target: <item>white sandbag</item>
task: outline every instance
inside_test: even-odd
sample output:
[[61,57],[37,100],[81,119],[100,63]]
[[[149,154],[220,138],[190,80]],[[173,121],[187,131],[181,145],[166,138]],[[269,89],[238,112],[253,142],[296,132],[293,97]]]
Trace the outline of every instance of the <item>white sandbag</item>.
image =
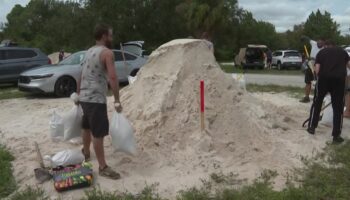
[[51,116],[49,124],[50,126],[50,134],[52,141],[59,141],[63,140],[64,132],[64,127],[63,118],[58,114],[56,110],[53,110]]
[[114,111],[112,119],[110,123],[110,134],[112,138],[112,143],[114,147],[117,151],[121,151],[130,154],[135,155],[136,153],[136,146],[134,138],[134,132],[132,127],[130,123],[125,117],[124,115],[115,111]]
[[84,161],[85,157],[84,156],[80,150],[65,150],[55,154],[55,155],[51,157],[51,166],[53,167],[64,166],[80,164]]
[[246,90],[246,84],[245,75],[243,74],[235,74],[233,73],[232,75],[233,79],[237,81],[239,85],[240,88],[244,90]]
[[137,79],[137,76],[132,77],[134,76],[128,76],[128,81],[130,85],[134,83]]
[[69,142],[74,145],[82,145],[83,144],[83,140],[82,137],[75,137],[77,138],[70,139]]
[[[332,127],[333,125],[333,112],[332,105],[330,105],[324,110],[322,119],[320,123],[326,126]],[[331,103],[331,98],[328,94],[325,98],[324,103],[324,105],[329,105],[327,104]]]
[[83,112],[81,107],[77,105],[74,105],[72,109],[64,116],[64,140],[67,141],[73,138],[80,137],[82,128],[81,129],[82,119]]

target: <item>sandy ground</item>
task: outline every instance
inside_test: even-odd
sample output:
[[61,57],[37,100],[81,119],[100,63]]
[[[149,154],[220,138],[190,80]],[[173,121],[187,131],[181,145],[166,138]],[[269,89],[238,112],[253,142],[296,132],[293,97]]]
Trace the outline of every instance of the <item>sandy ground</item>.
[[[290,161],[287,163],[280,163],[276,157],[276,162],[267,164],[263,162],[264,157],[254,160],[247,158],[243,155],[239,158],[230,166],[222,166],[218,169],[208,169],[204,166],[179,166],[175,164],[165,163],[161,162],[151,167],[145,167],[134,158],[125,155],[121,153],[113,153],[110,143],[109,137],[106,142],[107,156],[110,165],[116,168],[122,173],[123,177],[120,181],[113,181],[96,176],[96,185],[100,185],[101,188],[111,191],[127,191],[136,192],[140,190],[147,184],[159,183],[159,192],[164,196],[173,196],[176,191],[201,184],[200,178],[207,179],[211,171],[233,172],[239,174],[239,178],[246,178],[251,179],[257,177],[263,169],[277,169],[279,173],[283,175],[291,167],[297,167],[302,165],[299,160],[300,156],[306,156],[321,150],[330,139],[330,128],[322,126],[318,129],[316,136],[310,136],[299,126],[294,127],[286,127],[289,129],[282,135],[275,135],[274,140],[265,146],[271,154],[281,155],[277,152],[283,151],[284,155]],[[58,143],[52,142],[49,135],[49,128],[48,123],[50,115],[50,109],[57,108],[63,112],[68,111],[71,107],[71,103],[69,99],[13,99],[9,100],[0,101],[0,108],[1,112],[0,117],[0,130],[1,142],[7,145],[17,159],[13,162],[14,170],[14,174],[19,185],[22,187],[26,185],[37,185],[33,175],[33,170],[37,165],[33,143],[35,141],[39,142],[43,155],[52,154],[66,148],[80,148],[71,144],[62,142]],[[288,111],[290,120],[295,121],[300,125],[307,116],[307,111],[310,105],[299,104],[297,99],[291,98],[283,94],[256,93],[251,95],[262,101],[261,105],[253,109],[258,113],[264,113],[264,104],[267,103],[278,108],[282,112]],[[83,194],[83,190],[77,190],[63,194],[59,194],[54,191],[52,181],[39,186],[54,198],[59,196],[65,199],[75,199],[79,197]],[[349,140],[350,121],[345,119],[343,134]],[[282,187],[285,180],[283,176],[279,176],[276,181],[276,188]],[[96,172],[97,164],[94,155],[92,161]],[[187,169],[189,174],[185,177],[182,172]],[[258,155],[260,149],[254,149]],[[199,155],[205,159],[206,155]],[[279,126],[277,123],[275,128]],[[39,128],[31,128],[35,126]],[[280,167],[282,164],[284,168]]]
[[[108,164],[122,173],[122,179],[115,181],[100,177],[95,173],[95,184],[105,191],[128,191],[136,194],[147,185],[158,183],[158,192],[163,197],[174,198],[178,191],[191,187],[201,185],[201,179],[208,179],[211,173],[231,173],[238,174],[238,179],[252,180],[259,176],[264,169],[276,170],[280,175],[275,179],[275,189],[283,188],[286,173],[293,168],[302,166],[300,156],[309,156],[322,149],[331,138],[329,128],[320,126],[315,136],[308,135],[301,125],[308,116],[309,105],[301,104],[297,100],[282,94],[250,94],[241,90],[231,76],[222,72],[207,44],[199,40],[176,40],[162,46],[152,53],[147,64],[141,69],[135,83],[121,90],[121,101],[124,107],[123,112],[133,125],[139,153],[133,157],[113,152],[110,137],[106,138],[105,147]],[[16,99],[0,101],[0,132],[1,142],[7,146],[17,159],[13,162],[15,178],[21,187],[28,185],[36,185],[33,169],[38,166],[33,141],[38,142],[43,155],[50,155],[65,149],[78,149],[82,147],[63,142],[52,142],[49,133],[49,122],[51,110],[54,108],[63,114],[71,109],[73,103],[68,99]],[[199,106],[198,99],[199,89],[198,84],[201,79],[205,80],[206,94],[206,129],[202,133],[199,129]],[[58,197],[65,199],[78,199],[84,194],[83,189],[57,194],[51,181],[40,186],[54,199]],[[343,135],[349,139],[350,122],[345,120]],[[98,168],[94,154],[92,154],[92,163],[96,173]],[[109,105],[109,117],[114,109]]]

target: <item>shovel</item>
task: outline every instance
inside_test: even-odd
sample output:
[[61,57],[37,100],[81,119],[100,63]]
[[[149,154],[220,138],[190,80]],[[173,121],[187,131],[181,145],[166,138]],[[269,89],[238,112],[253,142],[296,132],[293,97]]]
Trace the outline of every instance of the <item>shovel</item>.
[[[311,120],[311,117],[310,117],[305,121],[304,122],[302,125],[302,127],[305,127],[307,123]],[[322,112],[323,111],[332,104],[331,102],[329,103],[322,108],[321,111]],[[320,120],[322,120],[322,116],[321,115]]]
[[35,150],[37,154],[37,161],[39,162],[40,166],[40,168],[38,168],[34,169],[34,171],[35,177],[40,184],[44,183],[44,182],[49,180],[53,177],[52,176],[48,168],[45,168],[44,162],[37,142],[34,142]]

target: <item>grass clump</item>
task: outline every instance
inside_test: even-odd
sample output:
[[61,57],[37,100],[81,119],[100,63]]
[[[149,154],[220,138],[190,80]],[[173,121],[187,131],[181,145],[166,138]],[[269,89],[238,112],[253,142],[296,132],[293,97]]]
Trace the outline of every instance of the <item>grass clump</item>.
[[148,186],[143,189],[140,193],[135,195],[130,193],[124,193],[118,194],[115,192],[107,192],[103,191],[99,188],[94,188],[93,190],[87,191],[85,193],[85,197],[80,200],[162,200],[159,196],[155,191],[156,185],[151,185],[153,186]]
[[33,188],[29,186],[28,186],[22,191],[18,191],[11,196],[10,200],[49,200],[49,199],[45,194],[45,193],[42,189],[38,188]]
[[12,173],[12,167],[11,162],[12,160],[13,162],[14,158],[4,146],[0,145],[0,199],[9,195],[10,194],[16,189],[16,185],[15,180]]

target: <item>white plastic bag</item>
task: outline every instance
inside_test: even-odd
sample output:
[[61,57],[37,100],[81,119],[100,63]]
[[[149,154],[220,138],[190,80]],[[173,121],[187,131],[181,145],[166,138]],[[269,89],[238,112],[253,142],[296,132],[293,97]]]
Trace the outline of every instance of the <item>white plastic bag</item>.
[[58,114],[56,110],[53,110],[51,116],[50,123],[49,121],[50,129],[50,133],[52,141],[59,141],[63,139],[64,133],[64,127],[63,118]]
[[246,84],[245,75],[243,74],[234,74],[233,72],[232,76],[234,80],[238,82],[240,88],[244,90],[246,90]]
[[[80,150],[65,150],[55,154],[55,155],[50,158],[46,158],[46,159],[50,159],[52,168],[53,167],[64,166],[79,164],[80,164],[84,161],[85,157],[84,156]],[[46,155],[45,157],[47,157]]]
[[[332,127],[333,125],[333,112],[332,105],[330,105],[324,110],[322,119],[320,123],[326,126]],[[325,98],[325,105],[329,105],[327,104],[331,103],[331,98],[328,94]]]
[[77,105],[74,105],[72,109],[64,116],[64,140],[67,141],[73,138],[80,137],[82,128],[81,129],[82,119],[83,112],[81,107]]
[[128,81],[130,85],[134,83],[137,79],[137,76],[132,77],[134,76],[128,76]]
[[134,132],[132,127],[129,121],[125,118],[123,114],[114,111],[112,119],[110,123],[110,134],[112,138],[112,143],[114,147],[117,151],[121,151],[130,154],[135,155],[136,153],[136,146],[134,138]]

